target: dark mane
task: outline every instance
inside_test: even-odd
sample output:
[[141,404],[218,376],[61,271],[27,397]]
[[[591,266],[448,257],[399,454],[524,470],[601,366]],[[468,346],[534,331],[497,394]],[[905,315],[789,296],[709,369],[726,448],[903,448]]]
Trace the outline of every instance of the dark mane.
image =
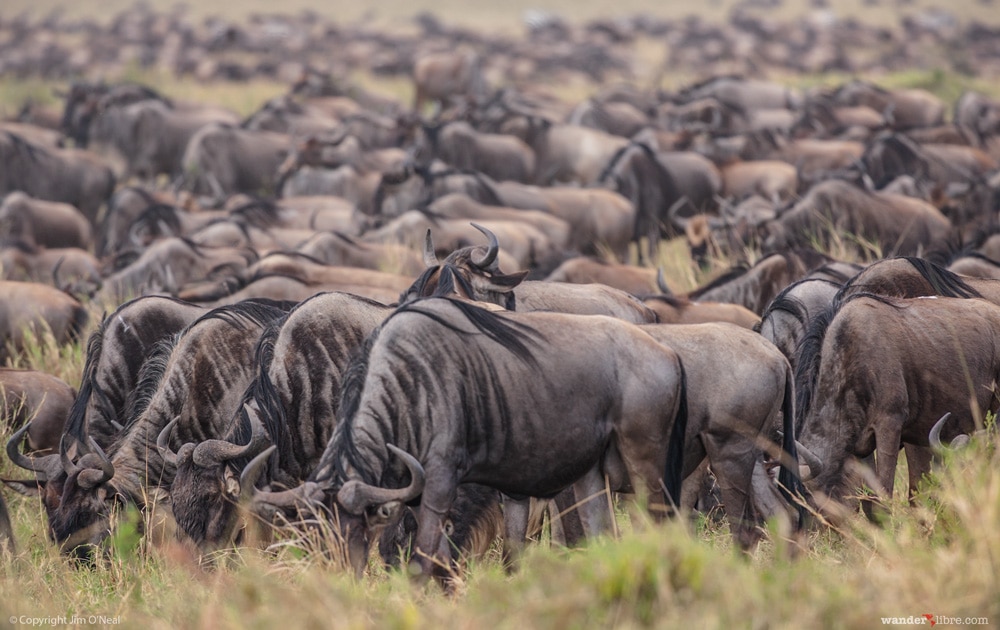
[[[338,423],[331,444],[340,447],[332,449],[328,447],[323,460],[314,473],[314,481],[327,481],[329,474],[340,480],[348,478],[348,465],[367,482],[377,482],[376,475],[363,463],[364,459],[352,438],[354,419],[358,413],[368,373],[371,352],[386,325],[394,318],[404,313],[422,315],[458,334],[466,335],[470,333],[445,320],[439,314],[422,309],[429,299],[439,304],[443,299],[457,309],[476,329],[527,363],[534,364],[535,360],[529,346],[537,337],[537,333],[526,325],[511,321],[507,318],[477,306],[473,303],[462,300],[446,298],[424,298],[399,307],[367,338],[362,348],[349,363],[342,381],[340,407],[338,411]],[[334,452],[335,462],[330,462],[326,457]]]
[[801,431],[804,420],[809,411],[820,367],[822,346],[828,329],[840,309],[856,299],[867,298],[898,308],[900,307],[893,298],[870,293],[857,293],[848,296],[841,301],[836,300],[826,309],[812,318],[798,348],[798,361],[795,371],[795,394],[796,434]]
[[87,444],[88,427],[84,426],[86,417],[86,409],[91,397],[96,395],[99,403],[104,411],[110,411],[106,394],[95,387],[95,372],[101,356],[103,340],[106,328],[111,318],[106,316],[89,338],[86,349],[84,369],[78,394],[71,407],[70,412],[65,424],[64,433],[76,438],[81,443]]
[[155,344],[148,357],[141,366],[135,387],[128,397],[124,415],[124,430],[120,432],[114,444],[118,444],[133,427],[149,406],[166,371],[170,357],[178,341],[183,333],[179,333],[160,340]]
[[[936,264],[921,258],[913,257],[901,257],[882,261],[905,260],[928,283],[936,295],[944,297],[965,298],[963,299],[983,297],[978,291],[969,285],[959,276]],[[866,281],[868,277],[863,270],[844,285],[834,298],[834,303],[842,300],[860,287],[861,292],[867,292]],[[874,270],[873,273],[877,273],[879,263],[875,263],[867,270]],[[898,295],[895,297],[916,297],[908,295]]]
[[[705,293],[724,285],[734,280],[747,274],[751,267],[743,263],[738,263],[718,277],[714,279],[707,284],[697,288],[686,294],[686,297],[690,299],[696,299]],[[757,264],[761,264],[759,260]]]

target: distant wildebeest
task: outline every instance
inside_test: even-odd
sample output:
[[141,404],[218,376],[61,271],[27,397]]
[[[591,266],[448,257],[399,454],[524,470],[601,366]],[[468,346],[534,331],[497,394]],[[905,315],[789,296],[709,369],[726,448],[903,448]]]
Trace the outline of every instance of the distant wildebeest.
[[117,305],[123,300],[148,292],[166,291],[173,294],[181,287],[196,281],[214,280],[216,276],[229,277],[251,265],[257,254],[247,249],[200,247],[191,241],[180,238],[168,238],[154,243],[130,264],[106,278],[98,297],[106,303]]
[[871,193],[850,183],[839,180],[830,180],[816,185],[795,205],[761,226],[760,231],[764,236],[764,246],[767,251],[779,251],[788,247],[815,246],[815,241],[827,246],[839,240],[852,246],[865,256],[876,252],[882,255],[918,255],[933,244],[945,241],[951,230],[951,223],[939,210],[930,204],[914,198],[877,192]]
[[657,315],[657,322],[668,324],[692,324],[712,322],[728,322],[747,329],[753,329],[760,321],[760,317],[745,307],[738,304],[719,302],[694,301],[687,298],[668,294],[652,295],[647,295],[640,296],[644,304]]
[[92,239],[92,226],[86,217],[72,205],[65,203],[32,198],[20,192],[15,192],[6,196],[0,206],[0,240],[19,240],[37,246],[50,248],[71,247],[89,249]]
[[76,394],[75,390],[61,379],[49,374],[36,370],[0,368],[0,394],[3,403],[0,414],[7,429],[17,429],[30,423],[26,436],[28,449],[36,457],[57,452],[60,439]]
[[760,259],[751,267],[738,265],[704,285],[686,294],[687,298],[695,301],[720,302],[739,304],[759,315],[763,313],[769,303],[783,288],[806,275],[813,270],[832,261],[829,257],[813,250],[803,249],[786,251],[779,254],[771,254]]
[[464,120],[422,126],[420,138],[417,144],[418,158],[426,162],[436,158],[454,167],[478,171],[498,181],[511,180],[524,183],[533,183],[536,167],[536,156],[531,147],[519,138],[510,135],[479,132]]
[[199,195],[204,195],[217,199],[223,199],[235,192],[260,193],[275,193],[278,169],[291,147],[291,140],[287,135],[273,132],[253,131],[225,124],[213,123],[202,127],[191,137],[182,159],[184,172],[182,184],[183,188]]
[[219,107],[202,105],[181,107],[156,99],[148,99],[124,105],[110,105],[99,111],[91,124],[89,132],[89,145],[96,149],[103,145],[115,152],[122,160],[124,167],[122,179],[126,180],[133,176],[143,179],[151,179],[163,174],[172,179],[181,174],[183,156],[189,140],[200,128],[212,123],[235,124],[239,123],[238,115]]
[[[582,317],[553,313],[493,313],[463,301],[437,298],[417,301],[400,308],[370,337],[364,352],[348,368],[337,429],[309,482],[284,493],[257,494],[258,499],[281,505],[314,500],[337,512],[352,566],[360,573],[367,561],[369,532],[400,503],[421,496],[415,564],[422,576],[434,575],[436,563],[447,561],[451,553],[442,535],[443,517],[454,501],[457,484],[471,482],[494,487],[510,497],[550,497],[573,483],[583,497],[604,486],[604,473],[610,476],[613,490],[629,489],[647,496],[655,514],[662,516],[663,501],[675,501],[686,413],[683,369],[675,354],[632,325],[608,318]],[[593,531],[603,531],[610,519],[606,509],[590,501],[580,507]],[[571,360],[574,347],[599,348],[606,361]],[[400,408],[436,409],[436,413],[420,417],[397,414]],[[465,375],[460,388],[440,367],[449,364]],[[548,431],[555,417],[560,431]],[[402,371],[395,367],[402,362],[412,367]],[[409,485],[399,488],[409,471]],[[642,434],[641,445],[630,436]],[[523,378],[529,373],[545,377]]]
[[944,430],[944,440],[974,430],[987,412],[996,412],[997,403],[993,388],[1000,366],[995,349],[1000,331],[1000,307],[982,300],[942,298],[891,299],[860,293],[845,299],[838,310],[816,319],[802,343],[796,379],[798,439],[816,459],[807,487],[841,502],[845,492],[845,463],[850,456],[865,457],[876,452],[877,495],[886,501],[892,497],[898,454],[903,445],[929,446],[928,433],[937,420],[949,411],[957,419]]
[[578,256],[570,258],[561,264],[544,279],[549,282],[565,282],[579,284],[600,283],[636,295],[646,295],[658,291],[669,293],[669,287],[661,286],[662,270],[614,263],[599,258]]
[[939,143],[920,144],[901,134],[886,134],[876,137],[867,147],[859,163],[876,188],[882,188],[899,176],[910,175],[920,184],[941,188],[953,183],[964,184],[978,180],[998,168],[998,161],[978,147]]
[[419,114],[427,101],[437,102],[439,111],[451,100],[457,97],[469,97],[479,99],[484,97],[488,89],[482,73],[480,57],[469,49],[448,52],[430,53],[420,56],[414,61],[413,74],[415,89],[414,93],[413,110]]
[[338,231],[320,232],[297,246],[296,251],[330,265],[354,267],[379,270],[398,269],[401,274],[415,276],[422,272],[425,266],[418,252],[410,248],[398,244],[384,243],[366,243],[354,237]]
[[918,89],[906,89],[888,90],[867,82],[856,80],[841,85],[830,96],[835,103],[849,105],[865,105],[883,114],[893,128],[903,130],[915,127],[925,127],[937,125],[943,122],[946,109],[944,102],[939,98],[926,90]]
[[4,168],[0,173],[0,196],[19,190],[34,198],[67,203],[76,207],[94,226],[101,206],[110,198],[115,186],[115,178],[109,166],[99,157],[87,151],[76,149],[48,149],[28,142],[14,134],[0,131],[0,163],[4,164]]
[[[252,352],[262,329],[272,320],[287,312],[273,304],[245,303],[213,310],[193,322],[178,337],[160,343],[153,356],[143,364],[136,390],[129,402],[126,428],[110,447],[108,457],[93,441],[78,445],[84,454],[76,463],[67,454],[68,445],[63,446],[63,463],[67,476],[59,507],[50,515],[49,524],[53,538],[65,554],[86,555],[110,534],[112,512],[124,502],[148,510],[160,508],[169,513],[168,488],[174,472],[158,453],[156,441],[163,428],[174,419],[178,419],[171,444],[175,448],[184,443],[219,436],[237,411],[243,394],[253,375]],[[158,525],[169,529],[171,525],[168,519]]]
[[31,282],[4,281],[0,281],[0,364],[22,351],[26,342],[26,334],[32,334],[41,339],[50,332],[57,344],[61,345],[79,338],[89,318],[88,311],[78,300],[53,287]]
[[37,282],[54,286],[72,295],[92,297],[102,285],[100,262],[85,250],[77,248],[61,248],[53,249],[37,248],[22,242],[15,242],[5,246],[0,246],[0,279]]

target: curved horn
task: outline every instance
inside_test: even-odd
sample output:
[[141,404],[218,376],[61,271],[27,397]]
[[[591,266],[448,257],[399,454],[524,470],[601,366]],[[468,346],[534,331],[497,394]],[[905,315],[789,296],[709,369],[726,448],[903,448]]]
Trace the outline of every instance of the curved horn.
[[177,453],[171,450],[169,446],[169,437],[180,418],[179,414],[165,426],[158,435],[156,442],[156,447],[162,459],[168,464],[175,467],[177,466]]
[[958,435],[952,440],[950,445],[946,445],[941,441],[940,436],[942,430],[945,424],[951,416],[951,412],[947,412],[932,426],[928,437],[931,448],[937,453],[942,453],[962,448],[969,444],[971,439],[969,435],[963,433]]
[[6,445],[6,451],[9,459],[17,466],[36,473],[36,480],[43,483],[56,476],[62,469],[59,455],[55,454],[44,456],[40,458],[35,458],[24,455],[19,449],[30,426],[30,422],[25,424],[11,436]]
[[487,253],[480,260],[470,259],[471,264],[480,269],[486,269],[495,262],[499,252],[499,242],[495,234],[491,231],[475,223],[469,223],[475,228],[485,235],[489,239],[489,243]]
[[247,456],[256,455],[265,446],[268,439],[258,418],[256,413],[249,413],[251,428],[251,435],[247,445],[234,444],[225,440],[211,439],[198,444],[193,453],[193,462],[198,466],[206,468],[218,465],[225,461]]
[[257,455],[249,462],[240,475],[240,500],[242,504],[248,502],[253,498],[255,486],[263,470],[263,465],[271,455],[277,448],[277,445],[272,445]]
[[805,461],[805,467],[809,470],[804,474],[800,465],[800,477],[805,481],[817,477],[822,472],[823,466],[822,462],[808,449],[796,440],[796,447],[798,452]]
[[89,445],[88,450],[80,459],[79,473],[77,477],[77,482],[79,486],[86,489],[93,488],[112,479],[115,473],[114,465],[91,436],[88,440]]
[[260,504],[279,509],[294,509],[312,503],[318,502],[322,497],[323,489],[317,482],[309,481],[301,485],[284,491],[275,492],[255,489],[251,490],[254,504]]
[[68,476],[72,475],[81,469],[74,463],[68,454],[69,445],[66,439],[68,435],[64,433],[60,440],[60,445],[59,449],[60,453],[60,459],[63,469]]
[[440,264],[435,252],[431,230],[429,227],[426,232],[424,243],[423,256],[424,264],[428,267],[433,267]]
[[659,291],[664,295],[673,295],[671,289],[667,284],[665,280],[664,273],[662,267],[657,267],[656,284]]
[[368,506],[383,504],[392,501],[408,502],[421,494],[425,483],[425,473],[421,464],[410,454],[391,444],[386,444],[387,448],[403,460],[411,474],[411,482],[406,488],[396,489],[381,488],[365,484],[357,480],[348,481],[341,488],[337,495],[337,502],[348,511],[354,514],[361,514]]

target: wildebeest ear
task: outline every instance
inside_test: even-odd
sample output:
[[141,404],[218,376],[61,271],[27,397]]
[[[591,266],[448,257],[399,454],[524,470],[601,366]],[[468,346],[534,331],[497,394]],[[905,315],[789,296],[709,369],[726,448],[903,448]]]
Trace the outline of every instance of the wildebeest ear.
[[33,479],[25,480],[17,480],[1,479],[2,483],[16,492],[25,496],[32,497],[38,497],[40,494],[40,487],[37,481]]
[[499,288],[504,288],[508,290],[512,289],[521,283],[529,273],[528,269],[510,274],[495,274],[490,277],[490,280]]
[[403,507],[403,503],[399,501],[390,501],[380,505],[369,514],[368,521],[370,525],[384,526],[396,520]]

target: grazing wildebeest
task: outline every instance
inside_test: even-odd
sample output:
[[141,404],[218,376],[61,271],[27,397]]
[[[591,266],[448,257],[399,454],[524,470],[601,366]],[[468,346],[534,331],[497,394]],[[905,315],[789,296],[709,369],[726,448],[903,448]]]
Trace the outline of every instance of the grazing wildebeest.
[[[178,468],[170,489],[173,514],[181,531],[205,553],[232,543],[237,532],[238,500],[252,495],[254,477],[267,488],[279,484],[289,487],[303,483],[316,466],[332,433],[339,404],[342,377],[349,360],[363,344],[364,340],[394,309],[353,295],[333,292],[318,295],[297,305],[287,316],[270,324],[261,336],[255,354],[256,375],[247,395],[242,412],[223,437],[180,448],[174,456]],[[258,455],[243,446],[251,443],[252,422],[248,414],[256,414],[270,442],[277,448],[260,470],[246,469],[251,457]]]
[[24,349],[26,331],[40,337],[50,331],[56,343],[61,345],[79,338],[89,318],[88,310],[75,298],[53,287],[36,283],[2,280],[0,284],[0,365]]
[[0,247],[0,279],[37,282],[51,285],[69,294],[77,296],[93,296],[103,283],[101,276],[100,263],[93,255],[80,248],[38,248],[28,243],[18,241]]
[[254,131],[225,124],[213,123],[201,127],[191,138],[187,145],[182,160],[184,172],[182,186],[194,193],[220,199],[237,192],[255,193],[276,191],[278,169],[291,147],[291,139],[285,134],[262,131]]
[[688,293],[685,297],[695,301],[722,302],[739,304],[759,315],[763,313],[769,303],[783,288],[824,264],[831,262],[830,258],[813,250],[791,250],[777,254],[771,254],[760,259],[751,267],[739,265],[706,284]]
[[[752,511],[751,483],[754,469],[763,454],[761,444],[775,439],[780,431],[783,435],[781,448],[790,462],[796,461],[797,454],[794,440],[793,379],[789,363],[772,344],[750,330],[725,323],[690,325],[658,324],[641,327],[646,332],[678,354],[688,379],[687,399],[688,409],[687,434],[684,453],[684,478],[694,474],[706,457],[720,487],[723,502],[735,542],[744,549],[750,548],[760,537]],[[798,472],[783,466],[778,480],[788,491],[794,491]],[[775,442],[770,456],[778,461],[778,446]],[[763,519],[777,514],[760,514]]]
[[887,500],[892,496],[898,454],[903,445],[929,446],[929,430],[948,411],[956,418],[942,433],[945,440],[973,430],[988,411],[996,413],[998,406],[994,390],[1000,369],[1000,307],[983,300],[944,298],[895,299],[861,293],[842,300],[839,309],[817,316],[801,346],[796,379],[796,425],[799,441],[816,458],[806,487],[842,501],[845,489],[845,462],[850,456],[865,457],[876,452],[877,495]]
[[92,227],[90,221],[78,210],[70,204],[31,198],[18,190],[6,196],[0,206],[0,240],[20,240],[36,246],[51,248],[77,247],[83,249],[89,249],[92,238]]
[[766,251],[780,251],[785,248],[809,246],[817,241],[827,246],[839,239],[859,250],[862,255],[871,255],[875,250],[884,255],[917,255],[934,243],[944,242],[952,230],[951,222],[934,206],[915,198],[879,192],[873,193],[841,180],[829,180],[816,185],[795,205],[761,227]]
[[19,190],[34,198],[68,203],[78,208],[94,226],[99,210],[112,194],[115,186],[115,178],[110,167],[99,157],[87,151],[76,149],[49,149],[31,143],[14,134],[0,131],[0,161],[5,167],[0,173],[0,195]]
[[435,158],[456,167],[478,171],[497,181],[511,180],[524,183],[531,183],[535,174],[536,162],[534,151],[523,140],[510,135],[479,132],[464,120],[423,126],[421,138],[417,145],[418,157],[426,163]]
[[27,437],[28,448],[38,457],[57,452],[60,439],[76,394],[75,390],[61,379],[49,374],[36,370],[0,368],[0,402],[0,417],[8,429],[17,429],[30,422]]
[[[452,506],[458,484],[472,482],[494,487],[510,497],[549,497],[576,482],[580,496],[590,496],[595,480],[600,488],[607,473],[613,489],[629,489],[648,495],[655,514],[678,496],[680,457],[686,418],[683,368],[674,353],[634,326],[610,318],[573,316],[555,313],[494,313],[460,300],[431,298],[400,307],[370,338],[346,375],[337,429],[309,482],[284,493],[257,493],[257,499],[283,505],[312,499],[337,512],[352,566],[359,574],[368,559],[368,534],[380,519],[401,503],[421,496],[418,520],[417,551],[411,563],[425,577],[450,556],[442,530],[444,516]],[[580,508],[596,531],[608,519],[607,510],[590,501]],[[606,357],[597,363],[576,355],[575,347]],[[446,364],[464,377],[452,378]],[[399,414],[402,409],[421,410],[418,414]],[[400,489],[409,471],[409,485]]]
[[[137,386],[128,403],[126,428],[109,448],[110,458],[92,439],[76,445],[83,454],[75,463],[69,455],[67,440],[61,453],[67,478],[59,506],[49,516],[50,533],[64,553],[84,556],[109,535],[114,509],[123,504],[131,504],[145,510],[168,507],[168,488],[174,472],[158,453],[156,441],[162,429],[173,419],[179,419],[171,445],[176,448],[183,442],[195,442],[220,435],[234,414],[253,375],[253,349],[262,329],[271,321],[287,312],[273,304],[245,302],[210,311],[185,328],[177,337],[160,343],[152,356],[143,365]],[[155,533],[162,527],[171,527],[161,512]]]

